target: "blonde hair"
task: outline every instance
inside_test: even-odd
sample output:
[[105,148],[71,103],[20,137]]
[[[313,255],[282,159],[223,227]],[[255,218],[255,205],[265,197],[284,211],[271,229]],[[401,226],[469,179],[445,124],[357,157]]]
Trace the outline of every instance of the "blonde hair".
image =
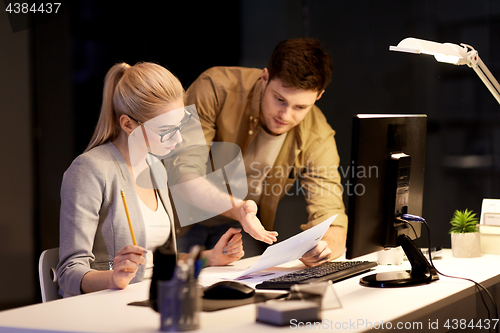
[[95,147],[117,138],[121,130],[119,119],[121,115],[128,115],[139,121],[144,122],[152,118],[154,113],[167,104],[183,98],[184,90],[180,82],[170,71],[159,65],[152,63],[144,62],[131,66],[125,63],[116,64],[109,70],[105,78],[101,111],[97,125],[91,140],[85,151],[89,150]]

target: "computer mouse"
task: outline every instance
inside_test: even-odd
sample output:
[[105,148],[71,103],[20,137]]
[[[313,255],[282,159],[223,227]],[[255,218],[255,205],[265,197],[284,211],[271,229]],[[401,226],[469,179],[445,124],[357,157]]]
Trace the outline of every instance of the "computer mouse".
[[246,285],[239,282],[233,281],[222,281],[214,284],[210,286],[205,289],[203,297],[204,299],[225,300],[244,299],[252,297],[255,293],[254,289]]

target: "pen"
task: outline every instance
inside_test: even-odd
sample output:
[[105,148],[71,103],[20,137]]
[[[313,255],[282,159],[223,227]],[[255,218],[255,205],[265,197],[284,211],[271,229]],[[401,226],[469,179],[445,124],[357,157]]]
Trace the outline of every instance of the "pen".
[[127,204],[126,202],[125,195],[123,190],[121,190],[121,194],[123,201],[127,218],[131,234],[134,246],[135,245],[137,245],[137,244],[133,228],[130,217]]
[[196,248],[199,246],[195,245],[191,248],[191,249],[188,257],[186,261],[186,262],[188,269],[188,279],[190,280],[194,279],[195,270],[194,265],[196,259],[195,258],[196,254],[195,256]]
[[194,276],[196,280],[198,278],[201,271],[205,266],[206,262],[206,258],[201,258],[197,260],[196,259],[195,266],[195,274]]

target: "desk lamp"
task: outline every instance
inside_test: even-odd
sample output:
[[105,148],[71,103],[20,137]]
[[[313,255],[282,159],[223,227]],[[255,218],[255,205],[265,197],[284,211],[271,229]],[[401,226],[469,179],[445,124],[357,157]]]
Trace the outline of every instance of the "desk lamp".
[[440,43],[413,38],[405,38],[396,46],[390,46],[390,51],[397,51],[418,54],[422,54],[433,55],[437,61],[458,65],[463,65],[465,64],[473,69],[487,87],[499,104],[500,104],[500,85],[479,57],[477,51],[469,45],[463,43],[459,45],[448,43]]

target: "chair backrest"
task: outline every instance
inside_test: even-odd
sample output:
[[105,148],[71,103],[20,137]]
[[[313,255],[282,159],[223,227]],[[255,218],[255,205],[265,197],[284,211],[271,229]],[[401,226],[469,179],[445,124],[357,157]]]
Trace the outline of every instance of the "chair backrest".
[[54,248],[43,251],[40,256],[39,263],[39,278],[41,291],[42,301],[45,302],[51,301],[56,299],[63,298],[58,294],[59,288],[56,273],[56,267],[58,263],[59,259],[59,248]]

